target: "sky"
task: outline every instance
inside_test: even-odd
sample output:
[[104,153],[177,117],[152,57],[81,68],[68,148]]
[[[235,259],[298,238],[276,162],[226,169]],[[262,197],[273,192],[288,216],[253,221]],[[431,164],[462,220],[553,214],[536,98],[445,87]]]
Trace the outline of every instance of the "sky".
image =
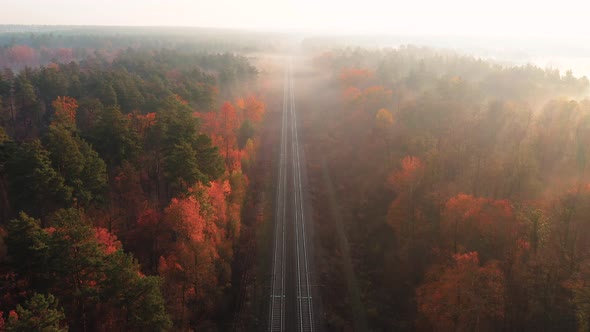
[[77,25],[173,26],[184,26],[288,30],[293,29],[309,31],[350,33],[435,34],[535,37],[575,38],[590,34],[590,25],[586,23],[590,6],[583,1],[563,0],[557,1],[503,0],[487,1],[469,0],[388,0],[234,0],[1,0],[0,5],[0,24]]

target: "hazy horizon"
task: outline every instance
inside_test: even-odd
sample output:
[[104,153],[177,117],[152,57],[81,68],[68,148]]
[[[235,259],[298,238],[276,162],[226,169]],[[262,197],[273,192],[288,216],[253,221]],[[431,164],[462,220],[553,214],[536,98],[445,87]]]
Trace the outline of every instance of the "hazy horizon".
[[[590,55],[590,31],[584,24],[588,5],[572,0],[561,1],[559,8],[549,1],[536,2],[526,1],[516,3],[506,0],[490,3],[455,0],[439,3],[433,0],[423,0],[400,4],[377,0],[369,0],[362,2],[326,0],[321,2],[287,0],[283,1],[259,0],[240,2],[228,0],[204,1],[173,0],[164,2],[157,0],[128,0],[124,1],[104,0],[99,3],[87,0],[55,0],[50,7],[38,0],[8,0],[0,14],[0,26],[24,26],[23,31],[28,31],[27,26],[52,27],[58,29],[94,27],[103,28],[134,27],[170,29],[219,29],[302,34],[306,36],[338,36],[343,44],[382,47],[409,44],[455,50],[471,55],[504,63],[517,64],[531,63],[543,67],[557,68],[564,72],[570,69],[577,75],[590,75],[590,67],[584,59]],[[11,27],[18,32],[18,27]]]
[[471,1],[457,0],[441,3],[431,0],[415,1],[411,3],[397,4],[376,0],[369,0],[362,2],[327,0],[318,3],[310,0],[294,1],[259,0],[243,2],[225,0],[212,2],[204,1],[173,0],[164,2],[153,0],[129,0],[125,1],[105,0],[100,2],[67,0],[52,1],[51,6],[45,6],[42,0],[7,0],[0,15],[0,23],[24,25],[67,25],[185,27],[224,28],[237,29],[310,31],[326,33],[368,33],[418,35],[430,34],[439,35],[552,38],[567,39],[581,39],[587,34],[588,28],[584,26],[585,14],[588,5],[571,0],[562,1],[558,8],[551,2],[537,2],[527,1],[516,3],[506,0],[497,1],[492,5],[485,2],[475,3]]

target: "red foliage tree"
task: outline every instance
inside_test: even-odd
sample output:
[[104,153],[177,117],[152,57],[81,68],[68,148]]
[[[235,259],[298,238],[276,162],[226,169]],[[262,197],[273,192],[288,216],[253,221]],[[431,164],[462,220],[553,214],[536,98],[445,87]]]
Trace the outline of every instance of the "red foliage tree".
[[495,331],[496,324],[504,315],[505,304],[504,300],[505,284],[503,274],[494,260],[480,267],[477,251],[464,254],[457,254],[453,256],[453,261],[450,265],[434,269],[428,274],[426,282],[416,290],[418,310],[429,322],[438,331]]
[[195,303],[200,314],[213,310],[215,302],[230,279],[229,264],[231,257],[232,242],[228,240],[226,231],[228,218],[227,197],[231,192],[229,181],[218,181],[210,183],[209,187],[199,185],[192,189],[192,193],[188,197],[173,199],[169,207],[165,211],[162,232],[174,234],[162,246],[164,255],[160,256],[158,271],[165,279],[164,289],[169,300],[169,309],[173,312],[181,327],[185,327],[189,316],[194,316],[196,312],[190,312],[188,304]]
[[344,99],[350,103],[357,101],[360,96],[361,96],[361,90],[355,87],[347,87],[343,92]]
[[363,109],[367,111],[376,111],[381,108],[389,108],[392,102],[393,92],[389,89],[382,86],[373,86],[363,89],[359,97],[362,102]]
[[145,133],[147,129],[155,125],[156,123],[156,113],[154,112],[148,113],[144,115],[140,113],[137,110],[127,115],[130,121],[130,124],[141,137],[145,137]]
[[95,237],[101,247],[106,254],[111,254],[118,250],[122,249],[122,246],[115,235],[111,234],[107,229],[99,227],[95,228]]
[[451,244],[454,253],[466,251],[477,250],[487,258],[502,258],[516,245],[521,233],[521,226],[514,214],[513,208],[508,200],[496,200],[460,194],[447,201],[443,215],[441,226],[441,231]]
[[424,169],[424,166],[420,158],[413,156],[407,156],[402,159],[401,164],[401,170],[395,171],[390,174],[388,178],[388,183],[393,187],[398,190],[405,186],[410,185],[414,182],[421,176]]
[[37,56],[36,51],[32,48],[28,46],[24,45],[16,45],[9,49],[9,57],[13,65],[22,67],[26,66],[31,67],[35,66],[37,63]]
[[428,235],[430,224],[426,222],[421,204],[423,201],[423,190],[420,190],[423,174],[424,167],[419,157],[407,156],[401,160],[401,169],[391,173],[388,179],[389,185],[395,190],[396,196],[394,201],[390,204],[387,215],[387,221],[393,230],[400,247],[399,255],[411,261],[415,258],[413,255],[422,255],[426,250],[430,250],[431,245],[428,240]]
[[178,237],[185,241],[189,240],[197,242],[202,242],[205,238],[206,221],[200,213],[200,202],[196,200],[194,196],[189,196],[189,197],[182,199],[173,198],[169,206],[165,212],[165,218],[166,222],[176,233]]
[[59,96],[56,100],[52,102],[52,105],[55,110],[54,119],[53,123],[63,125],[69,127],[75,127],[76,121],[76,116],[78,105],[76,99],[70,97],[64,96]]
[[236,131],[239,126],[239,122],[236,111],[233,105],[229,102],[225,102],[222,106],[219,114],[220,120],[218,123],[219,127],[218,133],[222,136],[224,144],[226,147],[226,156],[229,156],[229,148],[236,145]]
[[250,95],[244,99],[244,106],[243,110],[245,119],[249,120],[253,123],[257,123],[261,121],[265,111],[265,106],[264,102],[260,100],[254,95]]
[[222,155],[225,159],[226,167],[230,172],[236,169],[236,165],[239,165],[240,161],[239,154],[234,152],[237,148],[237,131],[240,125],[238,114],[234,106],[229,102],[225,102],[222,106],[219,112],[210,112],[198,115],[203,121],[203,130],[211,135],[214,144],[219,147]]
[[218,225],[222,227],[227,223],[227,204],[226,200],[228,195],[231,193],[231,188],[228,180],[223,181],[217,181],[211,182],[207,192],[210,202],[213,208],[213,215]]
[[346,68],[341,70],[339,77],[340,82],[345,86],[352,86],[361,87],[361,85],[365,83],[375,75],[367,69],[353,68]]

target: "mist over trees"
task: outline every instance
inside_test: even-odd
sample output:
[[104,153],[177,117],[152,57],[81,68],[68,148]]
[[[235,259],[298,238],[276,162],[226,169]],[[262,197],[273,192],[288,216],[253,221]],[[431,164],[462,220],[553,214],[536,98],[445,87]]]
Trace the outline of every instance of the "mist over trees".
[[[589,79],[533,66],[503,66],[472,57],[425,48],[407,46],[394,49],[373,50],[357,48],[337,49],[317,54],[310,62],[318,76],[324,78],[314,89],[322,88],[326,97],[308,100],[310,168],[323,169],[326,175],[317,174],[317,206],[328,204],[335,194],[351,249],[351,256],[364,307],[362,314],[371,330],[466,331],[586,331],[588,325],[587,296],[587,266],[590,261],[588,213],[590,186],[587,162],[590,155],[590,103],[585,99],[589,91]],[[330,329],[340,329],[355,323],[349,310],[355,305],[353,297],[348,297],[342,307],[330,293],[346,292],[350,286],[336,284],[336,290],[324,291],[329,314],[326,320]],[[330,213],[319,210],[317,218],[327,222],[320,235],[325,257],[341,255],[341,247],[330,238],[336,223]],[[323,270],[325,283],[335,280],[343,267],[325,260],[332,268]]]

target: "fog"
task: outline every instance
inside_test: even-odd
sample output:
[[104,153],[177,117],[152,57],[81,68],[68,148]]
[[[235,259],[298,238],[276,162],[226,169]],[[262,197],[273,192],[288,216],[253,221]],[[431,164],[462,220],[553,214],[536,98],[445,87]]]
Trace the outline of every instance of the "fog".
[[[107,0],[101,2],[68,0],[52,1],[50,6],[39,0],[6,0],[0,13],[0,23],[15,25],[43,25],[68,26],[72,25],[186,27],[245,29],[252,31],[295,33],[310,36],[334,36],[350,45],[375,46],[395,46],[410,44],[450,49],[502,63],[519,65],[531,63],[541,67],[557,68],[563,71],[572,69],[575,75],[590,75],[590,67],[583,58],[590,54],[588,27],[585,23],[589,5],[579,1],[569,0],[561,1],[558,6],[549,1],[499,1],[491,2],[456,0],[442,2],[431,0],[395,2],[377,0],[359,1],[264,0],[242,1],[198,1],[176,0],[169,1]],[[0,30],[23,31],[23,26],[1,26]]]
[[362,32],[397,34],[422,34],[518,37],[526,36],[566,38],[579,38],[586,35],[585,15],[589,6],[579,1],[569,0],[561,1],[557,7],[552,1],[513,1],[503,0],[492,2],[457,0],[446,1],[424,0],[405,2],[394,2],[378,0],[357,1],[265,0],[238,1],[224,0],[219,1],[187,0],[155,1],[130,0],[124,1],[107,0],[99,2],[87,0],[53,0],[50,6],[45,6],[46,2],[39,0],[5,0],[0,15],[0,22],[5,24],[165,26],[188,26],[263,29],[298,30],[345,33]]

